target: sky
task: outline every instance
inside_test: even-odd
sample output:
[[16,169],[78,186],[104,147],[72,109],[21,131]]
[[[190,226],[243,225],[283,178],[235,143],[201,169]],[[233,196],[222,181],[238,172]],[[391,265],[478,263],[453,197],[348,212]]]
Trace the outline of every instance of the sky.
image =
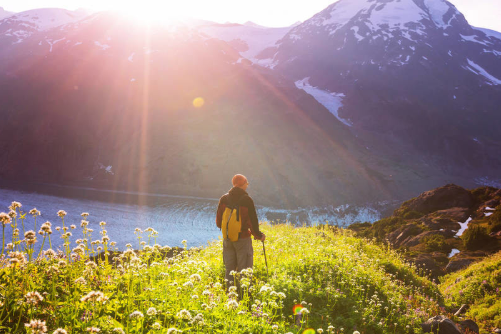
[[[2,0],[0,4],[5,10],[17,12],[42,7],[55,7],[73,10],[80,8],[86,8],[96,11],[114,9],[124,9],[129,12],[146,16],[176,16],[180,15],[210,20],[223,23],[228,21],[238,23],[250,21],[267,26],[288,26],[298,21],[304,21],[334,2],[336,0],[311,0],[307,1],[301,0]],[[465,16],[471,25],[501,31],[501,0],[450,0]]]

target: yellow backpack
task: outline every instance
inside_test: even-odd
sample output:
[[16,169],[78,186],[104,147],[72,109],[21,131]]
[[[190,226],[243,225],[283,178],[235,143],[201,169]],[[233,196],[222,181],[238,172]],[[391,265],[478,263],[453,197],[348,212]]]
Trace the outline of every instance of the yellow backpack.
[[241,221],[239,213],[239,205],[228,205],[225,209],[222,216],[222,228],[221,228],[223,235],[223,239],[234,241],[238,241],[239,237],[239,234],[241,230]]

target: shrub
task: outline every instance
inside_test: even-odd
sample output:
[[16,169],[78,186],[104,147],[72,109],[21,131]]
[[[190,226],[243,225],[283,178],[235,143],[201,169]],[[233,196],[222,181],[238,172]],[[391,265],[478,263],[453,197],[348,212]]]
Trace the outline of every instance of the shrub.
[[385,239],[386,235],[392,232],[401,226],[405,224],[405,221],[400,217],[388,217],[375,222],[372,225],[372,229],[367,231],[367,233],[363,236],[369,237],[373,237],[380,241]]
[[448,250],[449,246],[446,241],[445,237],[442,235],[434,234],[436,235],[429,235],[423,238],[422,242],[425,246],[426,250],[430,252],[436,251],[443,252]]
[[416,211],[407,211],[403,216],[404,219],[416,219],[421,218],[424,214],[420,212]]
[[495,233],[501,231],[501,222],[498,222],[494,224],[495,225],[490,226],[489,231],[489,233]]
[[475,203],[482,203],[490,199],[491,198],[490,191],[493,188],[487,187],[480,187],[470,191],[474,198]]
[[501,209],[497,209],[489,218],[489,224],[495,224],[493,225],[500,224],[501,224]]
[[462,236],[463,243],[467,250],[476,250],[481,248],[491,240],[485,228],[481,226],[477,225],[473,225],[468,227]]
[[359,222],[349,225],[347,228],[357,233],[363,234],[369,229],[372,227],[372,223],[368,222],[360,223],[362,222]]

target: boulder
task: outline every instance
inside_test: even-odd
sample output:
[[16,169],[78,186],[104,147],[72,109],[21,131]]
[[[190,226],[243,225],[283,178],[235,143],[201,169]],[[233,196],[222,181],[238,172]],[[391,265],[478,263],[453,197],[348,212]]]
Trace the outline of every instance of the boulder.
[[457,271],[467,267],[476,260],[467,258],[463,258],[461,259],[457,259],[451,260],[444,270],[448,273],[449,273]]
[[457,326],[454,322],[443,315],[438,315],[421,324],[424,333],[428,333],[433,332],[431,333],[446,334],[463,334],[462,330]]
[[429,254],[423,253],[418,255],[413,261],[419,268],[422,268],[430,272],[432,278],[437,278],[445,274],[443,269],[443,265],[444,261],[447,262],[447,258],[444,253],[434,252],[433,254]]
[[487,207],[496,208],[499,204],[499,200],[497,199],[492,199],[484,203],[485,207]]
[[435,211],[448,209],[456,207],[467,208],[471,208],[473,201],[472,196],[469,191],[459,186],[452,184],[448,184],[448,185],[429,191],[423,193],[416,198],[404,203],[411,210],[421,212],[427,214]]
[[454,272],[464,268],[468,266],[472,263],[476,261],[486,257],[489,253],[482,251],[473,251],[475,252],[468,251],[464,251],[451,258],[450,261],[444,270],[448,273]]
[[472,333],[479,334],[479,326],[473,321],[468,319],[459,322],[458,325],[463,331],[464,332],[466,332],[468,329],[468,333]]
[[425,216],[420,219],[421,222],[428,227],[433,230],[438,230],[442,229],[447,230],[456,230],[460,228],[459,221],[464,222],[468,218],[469,214],[469,209],[465,207],[455,207],[449,209],[441,210],[431,213]]
[[423,230],[421,227],[411,223],[400,227],[396,230],[387,235],[387,240],[396,247],[398,248],[399,247],[405,242],[409,239],[418,234],[422,232]]

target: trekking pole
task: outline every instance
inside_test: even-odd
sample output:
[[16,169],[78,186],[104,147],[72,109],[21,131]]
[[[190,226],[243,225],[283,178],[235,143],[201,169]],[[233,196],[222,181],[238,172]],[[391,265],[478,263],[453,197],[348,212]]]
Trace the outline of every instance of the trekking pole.
[[269,277],[268,267],[266,255],[264,241],[262,241],[263,247],[263,251],[265,259],[265,262],[267,270],[267,277]]

